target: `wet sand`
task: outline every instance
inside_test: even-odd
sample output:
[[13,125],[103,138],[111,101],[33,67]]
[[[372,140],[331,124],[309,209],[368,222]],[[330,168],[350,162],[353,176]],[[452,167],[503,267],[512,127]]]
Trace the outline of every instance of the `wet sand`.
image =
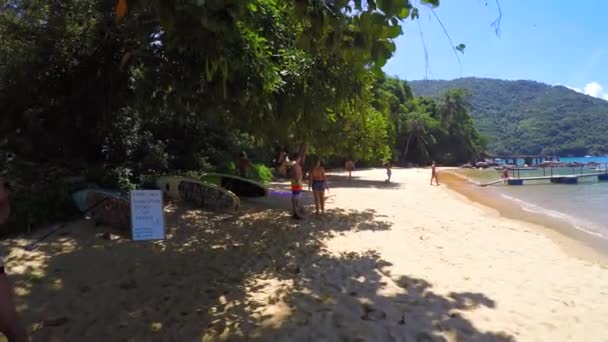
[[[84,220],[73,223],[29,253],[20,248],[43,234],[1,241],[1,248],[7,252],[6,265],[16,287],[18,305],[34,341],[510,341],[608,341],[608,269],[602,263],[571,256],[538,226],[504,217],[494,210],[474,203],[444,186],[428,186],[429,171],[420,169],[394,170],[392,185],[384,184],[384,169],[357,171],[351,183],[341,174],[333,174],[327,215],[294,222],[288,217],[289,199],[281,197],[243,201],[243,209],[236,215],[218,215],[172,204],[167,209],[168,234],[166,241],[131,243],[127,234],[94,225]],[[108,240],[99,235],[109,232],[113,233]]]

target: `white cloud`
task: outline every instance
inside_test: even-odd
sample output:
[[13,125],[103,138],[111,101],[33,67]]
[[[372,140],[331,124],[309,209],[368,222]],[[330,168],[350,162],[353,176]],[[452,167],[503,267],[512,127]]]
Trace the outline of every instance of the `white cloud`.
[[577,92],[585,94],[593,97],[600,98],[606,100],[608,100],[608,93],[604,91],[603,86],[597,82],[593,81],[594,82],[587,83],[582,90],[579,88],[567,86],[566,87]]
[[601,98],[603,94],[603,88],[599,83],[595,82],[591,82],[591,83],[586,84],[584,88],[584,93],[591,96]]
[[582,90],[579,88],[567,86],[564,86],[567,88],[573,90],[577,92],[582,93]]

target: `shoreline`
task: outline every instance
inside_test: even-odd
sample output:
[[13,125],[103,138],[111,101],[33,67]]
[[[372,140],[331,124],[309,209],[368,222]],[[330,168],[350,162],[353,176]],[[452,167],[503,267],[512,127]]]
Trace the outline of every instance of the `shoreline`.
[[537,212],[527,211],[514,202],[500,196],[491,196],[496,194],[490,193],[491,189],[483,189],[477,186],[470,180],[463,176],[458,174],[457,168],[443,168],[440,177],[443,176],[441,181],[454,193],[463,197],[470,202],[491,211],[504,218],[522,222],[535,228],[548,237],[570,256],[606,265],[608,265],[608,240],[597,237],[578,228],[567,221]]

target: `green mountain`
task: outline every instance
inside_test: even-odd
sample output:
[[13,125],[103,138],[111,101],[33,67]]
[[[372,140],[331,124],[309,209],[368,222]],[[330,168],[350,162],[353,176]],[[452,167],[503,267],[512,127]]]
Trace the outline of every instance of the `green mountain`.
[[478,78],[463,78],[448,81],[437,80],[409,81],[415,95],[436,98],[448,89],[455,88],[463,88],[470,91],[471,114],[479,131],[489,137],[488,152],[495,155],[510,154],[536,154],[570,156],[580,156],[590,154],[608,154],[608,101],[603,100],[582,94],[562,86],[553,86],[532,81],[512,81]]

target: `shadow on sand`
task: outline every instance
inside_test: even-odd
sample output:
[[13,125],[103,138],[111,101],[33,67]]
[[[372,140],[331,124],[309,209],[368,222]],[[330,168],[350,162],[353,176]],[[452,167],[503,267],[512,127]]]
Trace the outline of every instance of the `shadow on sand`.
[[[481,293],[455,293],[445,296],[434,293],[431,284],[425,280],[404,276],[391,276],[389,268],[390,264],[373,251],[335,255],[326,250],[323,240],[345,232],[389,230],[392,226],[373,211],[332,210],[326,216],[297,223],[290,221],[287,214],[276,209],[248,208],[238,215],[220,215],[169,206],[167,216],[169,230],[166,241],[135,243],[124,237],[107,240],[94,235],[105,230],[86,221],[76,222],[60,235],[42,244],[38,251],[13,253],[8,261],[11,266],[21,265],[24,272],[12,275],[17,290],[20,309],[34,341],[311,341],[446,341],[451,339],[466,341],[507,341],[512,339],[503,333],[481,332],[459,313],[482,306],[492,308],[496,304]],[[4,241],[4,247],[15,248],[15,242]],[[382,294],[391,289],[393,294]]]
[[352,178],[350,181],[347,175],[338,175],[332,174],[328,176],[330,187],[341,188],[367,188],[390,189],[395,189],[400,187],[404,183],[393,180],[392,179],[390,183],[386,183],[385,178],[380,179],[376,180],[362,179],[356,176],[352,176]]

